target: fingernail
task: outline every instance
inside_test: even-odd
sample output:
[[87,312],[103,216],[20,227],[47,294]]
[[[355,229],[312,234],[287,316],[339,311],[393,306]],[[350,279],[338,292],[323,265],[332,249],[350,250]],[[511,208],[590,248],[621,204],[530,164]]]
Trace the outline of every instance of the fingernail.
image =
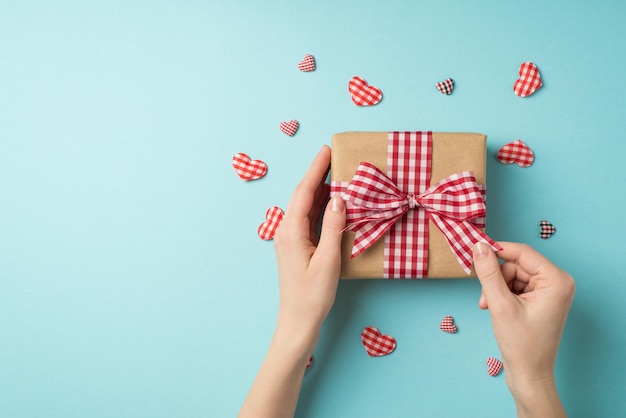
[[473,255],[475,259],[479,259],[484,257],[488,255],[489,251],[489,247],[485,244],[481,242],[479,242],[474,246],[473,251]]
[[332,198],[331,205],[331,210],[334,212],[341,212],[343,209],[343,200],[340,195],[336,195]]

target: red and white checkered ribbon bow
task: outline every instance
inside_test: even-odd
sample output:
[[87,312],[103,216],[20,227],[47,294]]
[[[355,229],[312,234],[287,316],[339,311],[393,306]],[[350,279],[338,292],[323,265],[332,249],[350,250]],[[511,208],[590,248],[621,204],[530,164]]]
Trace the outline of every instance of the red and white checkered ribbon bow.
[[407,194],[400,190],[385,173],[370,163],[362,162],[344,193],[347,206],[347,226],[345,230],[355,231],[355,238],[352,253],[353,258],[368,248],[411,209],[415,210],[423,209],[445,236],[450,247],[458,261],[466,273],[470,274],[473,260],[472,255],[473,246],[478,242],[487,243],[496,251],[501,249],[497,244],[475,225],[475,220],[480,220],[486,216],[486,209],[481,188],[472,172],[463,172],[451,175],[418,194]]

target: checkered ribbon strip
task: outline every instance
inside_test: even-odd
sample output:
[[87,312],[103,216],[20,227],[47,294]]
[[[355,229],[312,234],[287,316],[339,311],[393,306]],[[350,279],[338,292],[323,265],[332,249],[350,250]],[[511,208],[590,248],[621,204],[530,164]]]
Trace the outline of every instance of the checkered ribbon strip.
[[385,278],[422,278],[428,275],[428,221],[430,218],[442,232],[455,256],[468,275],[471,270],[473,245],[478,242],[488,243],[495,251],[502,249],[480,229],[484,226],[486,214],[484,185],[478,185],[472,172],[457,173],[429,187],[432,149],[432,132],[390,132],[388,138],[388,175],[369,163],[361,163],[350,183],[331,182],[331,194],[341,194],[346,202],[347,210],[347,229],[355,232],[352,254],[353,259],[368,248],[381,237],[385,237],[384,272]]

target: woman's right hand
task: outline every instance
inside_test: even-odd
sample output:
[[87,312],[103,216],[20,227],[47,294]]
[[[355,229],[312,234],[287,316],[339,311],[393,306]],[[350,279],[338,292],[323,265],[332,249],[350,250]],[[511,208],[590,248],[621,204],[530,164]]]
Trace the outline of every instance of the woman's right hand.
[[[563,329],[575,294],[575,284],[573,278],[528,245],[516,243],[499,242],[503,249],[496,254],[486,245],[479,243],[474,248],[474,266],[482,287],[482,293],[479,303],[480,309],[489,309],[495,336],[502,355],[507,383],[515,399],[519,417],[557,417],[566,416],[557,394],[554,378],[554,367]],[[500,266],[498,257],[505,261]]]

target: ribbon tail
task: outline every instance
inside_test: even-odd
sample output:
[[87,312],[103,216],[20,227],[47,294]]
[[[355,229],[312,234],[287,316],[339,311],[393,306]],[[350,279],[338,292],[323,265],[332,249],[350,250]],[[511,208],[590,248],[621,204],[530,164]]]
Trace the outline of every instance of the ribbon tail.
[[473,262],[473,248],[476,243],[482,242],[490,246],[494,251],[503,250],[498,244],[472,223],[468,221],[451,221],[446,218],[435,213],[428,213],[435,224],[443,233],[454,255],[466,274],[470,275]]
[[355,231],[355,237],[351,254],[351,258],[354,258],[370,247],[375,242],[384,235],[389,228],[395,223],[396,218],[387,219],[382,222],[372,222],[363,226]]

